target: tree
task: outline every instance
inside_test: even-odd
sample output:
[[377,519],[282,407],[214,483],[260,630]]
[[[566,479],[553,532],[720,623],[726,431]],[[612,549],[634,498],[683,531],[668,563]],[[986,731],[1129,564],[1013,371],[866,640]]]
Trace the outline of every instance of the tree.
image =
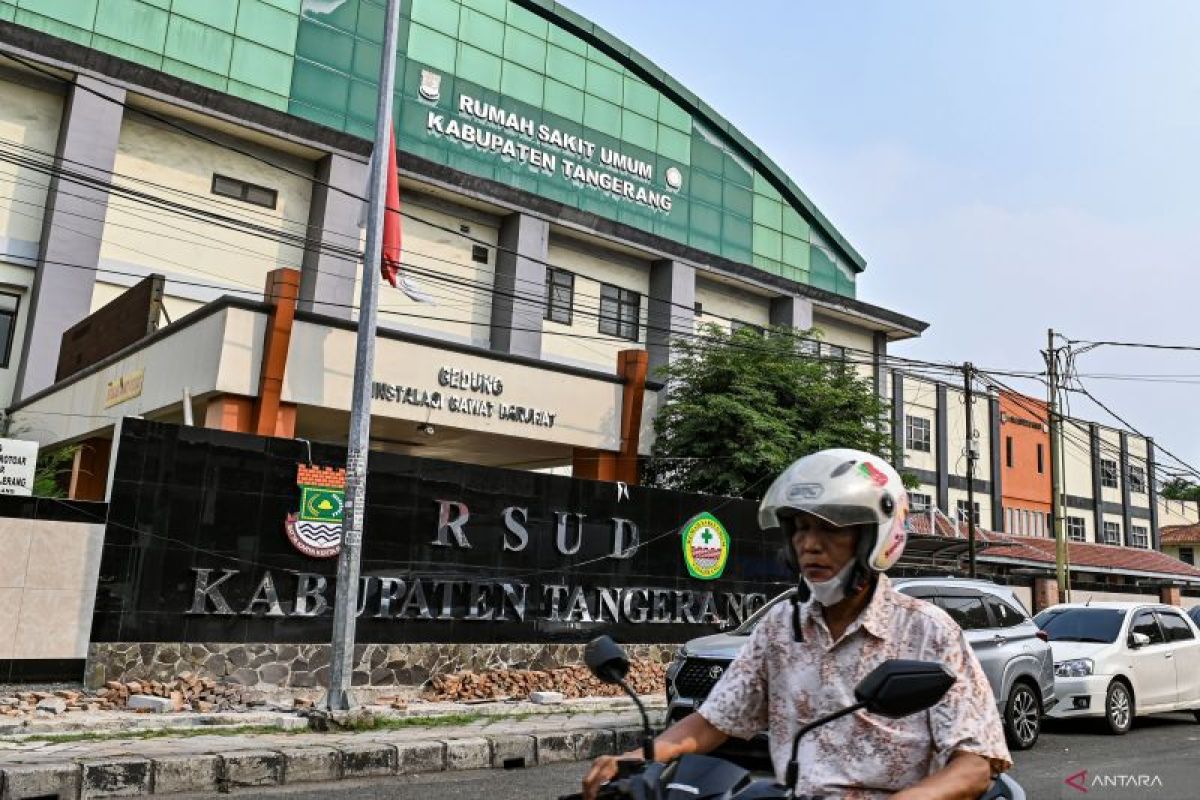
[[1163,484],[1159,495],[1166,499],[1181,501],[1200,501],[1200,486],[1182,477],[1177,476]]
[[63,498],[68,495],[67,486],[69,482],[77,446],[66,446],[39,452],[33,483],[33,496]]
[[751,327],[728,333],[710,324],[696,339],[677,342],[678,357],[662,373],[667,382],[666,398],[654,421],[656,440],[643,477],[650,486],[755,499],[762,496],[771,479],[798,457],[826,448],[850,447],[875,453],[891,461],[894,455],[892,439],[884,424],[889,408],[852,364],[803,352],[796,330],[775,326],[765,333]]

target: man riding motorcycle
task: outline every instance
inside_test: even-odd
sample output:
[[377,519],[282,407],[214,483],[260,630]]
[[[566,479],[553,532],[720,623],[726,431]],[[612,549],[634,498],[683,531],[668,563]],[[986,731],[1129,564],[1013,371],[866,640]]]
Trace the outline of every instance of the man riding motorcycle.
[[[906,800],[979,797],[995,776],[1012,766],[1002,726],[986,676],[957,623],[933,605],[897,592],[883,573],[899,559],[906,541],[907,495],[898,472],[874,454],[833,448],[797,460],[774,481],[760,505],[759,520],[763,529],[782,528],[785,561],[798,572],[798,590],[792,604],[780,603],[762,620],[700,709],[659,734],[654,743],[654,760],[667,761],[689,753],[708,753],[731,736],[747,739],[766,728],[777,779],[783,781],[794,734],[802,724],[854,702],[854,686],[881,661],[894,658],[940,661],[959,678],[939,703],[927,711],[899,719],[881,719],[862,710],[816,730],[800,741],[797,795]],[[617,773],[617,756],[597,758],[584,781],[584,798],[594,798],[599,786]],[[640,750],[619,758],[641,758]]]

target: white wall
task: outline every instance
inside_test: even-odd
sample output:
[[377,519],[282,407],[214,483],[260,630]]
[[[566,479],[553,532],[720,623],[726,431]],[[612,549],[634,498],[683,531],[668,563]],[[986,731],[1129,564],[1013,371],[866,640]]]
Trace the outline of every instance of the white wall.
[[926,452],[910,449],[909,444],[905,439],[904,462],[907,467],[932,471],[936,471],[937,467],[936,461],[937,441],[936,387],[933,383],[916,379],[906,375],[904,379],[904,415],[925,418],[930,422],[930,451]]
[[[114,169],[113,183],[300,237],[306,235],[312,182],[223,147],[183,134],[135,114],[127,114],[123,120]],[[302,247],[185,216],[115,196],[109,201],[100,256],[102,265],[116,272],[159,273],[167,275],[165,307],[173,321],[195,306],[195,288],[173,287],[175,280],[230,288],[241,296],[260,298],[267,274],[278,267],[301,268]],[[214,173],[278,191],[277,207],[270,209],[211,193]],[[258,153],[303,175],[314,173],[313,163],[248,142],[237,142],[240,149]],[[138,278],[101,272],[93,298],[93,311]],[[179,302],[179,296],[193,300],[189,303]],[[222,293],[215,288],[210,296]]]
[[74,659],[86,657],[91,630],[92,618],[104,532],[103,524],[86,524],[16,518],[0,518],[0,550],[6,555],[0,561],[0,659]]
[[[649,263],[577,241],[555,238],[552,234],[547,261],[575,273],[572,325],[568,325],[547,321],[543,323],[542,355],[548,360],[615,372],[619,351],[645,347],[646,338],[647,298],[649,290]],[[641,295],[639,337],[637,342],[599,333],[600,283],[606,283],[637,292]],[[571,336],[555,335],[568,332]]]

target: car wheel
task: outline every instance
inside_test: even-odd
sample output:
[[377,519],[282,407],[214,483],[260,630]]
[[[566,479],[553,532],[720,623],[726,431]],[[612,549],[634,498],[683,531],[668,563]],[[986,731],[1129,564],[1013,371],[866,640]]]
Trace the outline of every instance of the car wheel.
[[1125,683],[1114,680],[1108,687],[1105,706],[1105,718],[1110,731],[1115,735],[1122,735],[1128,732],[1131,726],[1134,714],[1133,700],[1129,689]]
[[1005,708],[1005,725],[1006,737],[1011,748],[1015,750],[1026,750],[1036,745],[1040,732],[1040,706],[1036,696],[1027,683],[1019,682],[1012,687]]

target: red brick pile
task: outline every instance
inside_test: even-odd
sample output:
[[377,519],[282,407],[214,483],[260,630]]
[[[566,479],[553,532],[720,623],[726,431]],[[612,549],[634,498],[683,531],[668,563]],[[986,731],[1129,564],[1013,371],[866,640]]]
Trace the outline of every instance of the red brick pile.
[[[581,665],[545,670],[498,670],[478,672],[463,672],[436,676],[429,681],[422,695],[425,700],[450,701],[525,699],[534,691],[557,691],[567,698],[623,696],[624,692],[619,687],[603,683],[590,674],[586,667]],[[638,695],[661,694],[665,686],[665,665],[646,660],[632,662],[627,680]]]

